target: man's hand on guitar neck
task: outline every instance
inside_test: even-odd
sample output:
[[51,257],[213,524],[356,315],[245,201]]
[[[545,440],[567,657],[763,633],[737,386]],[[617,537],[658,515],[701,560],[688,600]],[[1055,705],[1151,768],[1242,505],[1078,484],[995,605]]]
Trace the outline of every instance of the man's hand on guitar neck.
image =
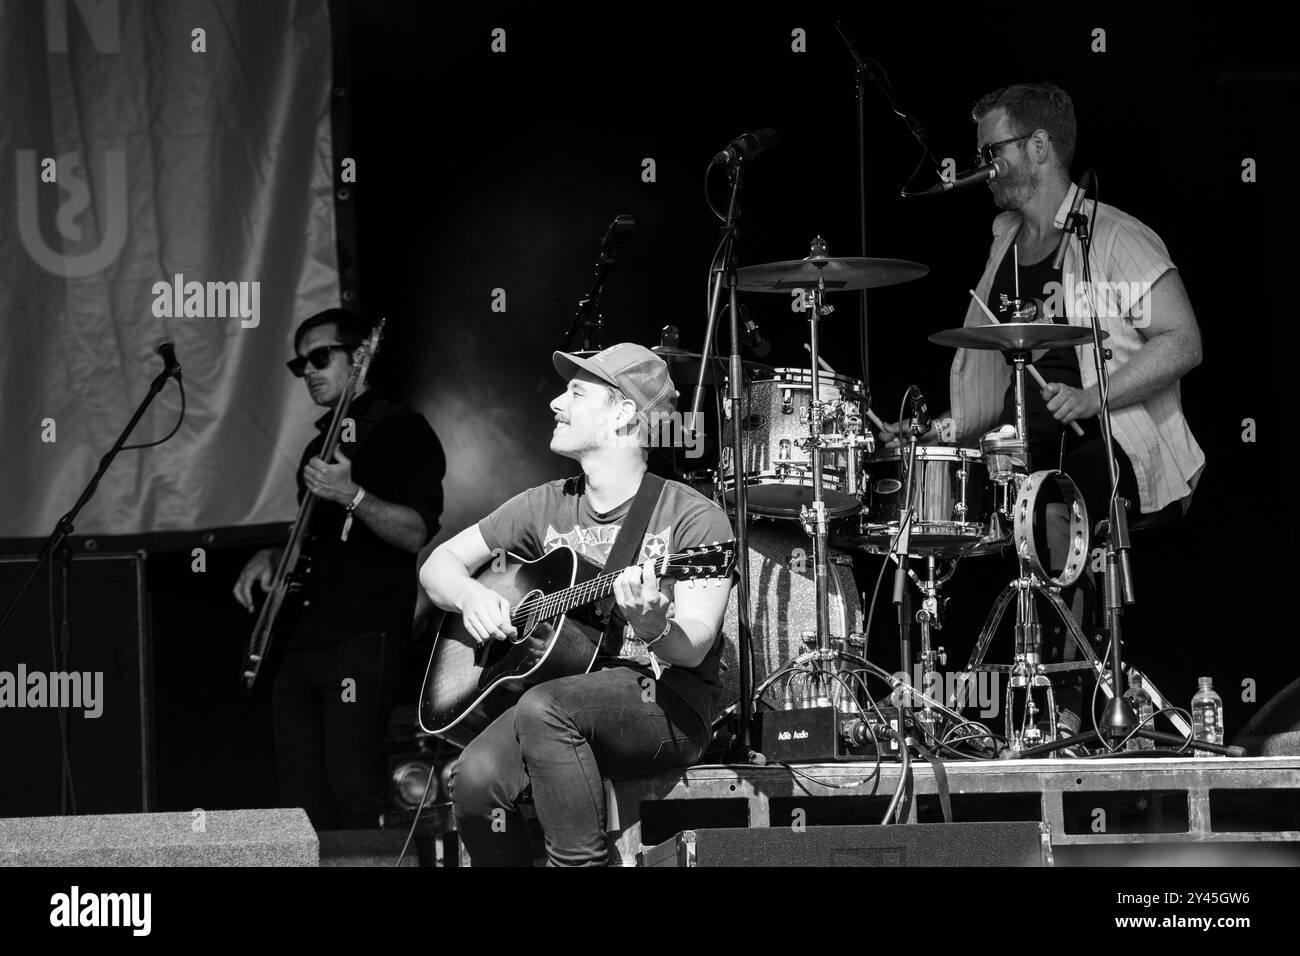
[[253,583],[259,583],[263,591],[267,591],[271,585],[277,563],[280,557],[280,548],[267,548],[259,551],[248,561],[241,573],[233,589],[234,597],[251,614],[255,608],[253,601]]

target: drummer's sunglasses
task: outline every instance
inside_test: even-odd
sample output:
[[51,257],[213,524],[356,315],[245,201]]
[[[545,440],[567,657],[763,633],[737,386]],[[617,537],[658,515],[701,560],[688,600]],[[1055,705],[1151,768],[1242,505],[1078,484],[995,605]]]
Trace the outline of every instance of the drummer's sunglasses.
[[286,363],[287,368],[296,377],[303,377],[308,361],[316,370],[324,370],[331,363],[333,351],[338,350],[347,351],[349,347],[339,344],[327,344],[313,349],[304,356],[298,356]]
[[1036,130],[1030,133],[981,146],[976,155],[976,165],[988,165],[992,163],[997,152],[1005,145],[1027,139],[1034,135]]

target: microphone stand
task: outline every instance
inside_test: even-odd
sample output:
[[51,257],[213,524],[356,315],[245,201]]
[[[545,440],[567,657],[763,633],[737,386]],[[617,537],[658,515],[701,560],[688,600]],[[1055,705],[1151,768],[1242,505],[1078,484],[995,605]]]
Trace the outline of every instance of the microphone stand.
[[[729,164],[730,197],[723,227],[723,241],[718,268],[710,278],[709,312],[701,354],[700,366],[691,408],[692,428],[700,418],[705,381],[711,360],[710,354],[723,284],[727,284],[731,350],[729,360],[728,405],[733,426],[731,449],[734,476],[738,580],[737,585],[737,653],[739,672],[739,691],[737,736],[727,757],[728,762],[763,764],[766,759],[752,747],[753,702],[751,693],[752,679],[752,640],[750,627],[747,492],[744,471],[744,426],[741,394],[743,371],[737,280],[736,240],[743,167],[738,159]],[[719,478],[725,481],[725,468]]]
[[1126,512],[1128,501],[1119,497],[1119,470],[1113,444],[1112,419],[1110,407],[1108,362],[1114,353],[1102,345],[1102,332],[1096,303],[1090,263],[1091,246],[1090,219],[1081,211],[1068,218],[1064,228],[1066,234],[1075,234],[1082,248],[1082,267],[1093,339],[1092,344],[1100,408],[1100,419],[1111,490],[1105,538],[1105,569],[1103,589],[1107,631],[1111,649],[1110,660],[1112,691],[1097,729],[1026,750],[1020,756],[1033,757],[1082,743],[1105,743],[1108,749],[1131,736],[1144,738],[1161,744],[1231,756],[1244,756],[1244,749],[1182,738],[1138,726],[1138,719],[1124,693],[1122,616],[1124,606],[1136,603],[1130,557],[1131,543]]
[[563,351],[572,350],[575,335],[581,330],[582,336],[581,351],[597,351],[602,348],[601,341],[603,322],[600,312],[600,299],[606,279],[614,270],[619,249],[618,244],[609,242],[611,234],[607,234],[602,244],[595,271],[595,277],[590,288],[578,301],[574,317],[564,339]]
[[[859,195],[860,244],[862,257],[867,257],[865,129],[865,76],[869,68],[837,21],[836,27],[855,62],[855,83],[858,173]],[[864,407],[870,408],[870,403],[868,301],[867,289],[863,289],[860,298],[861,359],[864,394]]]
[[1108,637],[1111,645],[1111,679],[1113,692],[1105,707],[1099,733],[1113,741],[1120,741],[1129,735],[1137,724],[1137,719],[1123,692],[1124,673],[1122,667],[1122,617],[1124,605],[1134,603],[1135,597],[1130,558],[1131,543],[1127,521],[1127,500],[1119,497],[1119,469],[1113,446],[1112,416],[1110,411],[1108,362],[1112,355],[1111,350],[1102,346],[1102,332],[1093,288],[1090,263],[1092,238],[1089,217],[1083,213],[1081,205],[1079,214],[1065,224],[1066,233],[1073,233],[1081,244],[1083,278],[1088,295],[1090,323],[1093,335],[1093,355],[1097,381],[1103,441],[1110,481],[1109,511],[1107,525],[1103,590]]
[[[52,623],[59,635],[59,653],[58,670],[67,672],[71,642],[69,600],[71,550],[67,543],[74,530],[74,524],[80,512],[93,496],[102,478],[149,406],[173,374],[180,378],[180,366],[169,363],[153,380],[147,393],[110,449],[101,459],[97,469],[71,509],[59,519],[38,554],[37,563],[0,618],[0,635],[11,619],[30,587],[46,568],[52,557],[57,555],[60,564],[61,598],[56,604],[56,618]],[[61,814],[68,814],[70,798],[71,808],[75,813],[75,793],[71,792],[71,775],[68,752],[68,725],[66,709],[59,708],[59,721],[62,747]]]

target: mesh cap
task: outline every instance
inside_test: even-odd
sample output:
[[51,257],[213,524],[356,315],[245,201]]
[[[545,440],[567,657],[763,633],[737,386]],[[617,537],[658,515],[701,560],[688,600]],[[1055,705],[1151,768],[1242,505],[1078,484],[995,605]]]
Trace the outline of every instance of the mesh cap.
[[557,351],[553,355],[553,364],[559,374],[567,380],[572,379],[578,370],[582,370],[608,384],[619,388],[634,404],[639,415],[648,425],[653,417],[670,413],[675,410],[677,395],[666,361],[646,347],[633,343],[618,343],[590,357],[586,357]]

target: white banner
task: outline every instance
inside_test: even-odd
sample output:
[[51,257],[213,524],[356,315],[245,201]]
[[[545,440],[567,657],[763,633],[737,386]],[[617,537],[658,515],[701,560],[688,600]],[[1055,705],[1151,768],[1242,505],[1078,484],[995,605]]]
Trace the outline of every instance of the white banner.
[[[189,408],[180,432],[160,447],[121,453],[76,524],[76,533],[104,535],[181,531],[291,520],[295,509],[293,470],[319,411],[284,367],[297,321],[339,303],[330,129],[331,35],[327,0],[29,0],[0,2],[0,305],[0,537],[43,537],[72,504],[163,365],[152,349],[160,336],[171,336],[182,366]],[[159,439],[172,429],[180,410],[179,391],[170,382],[131,435],[132,444]]]

